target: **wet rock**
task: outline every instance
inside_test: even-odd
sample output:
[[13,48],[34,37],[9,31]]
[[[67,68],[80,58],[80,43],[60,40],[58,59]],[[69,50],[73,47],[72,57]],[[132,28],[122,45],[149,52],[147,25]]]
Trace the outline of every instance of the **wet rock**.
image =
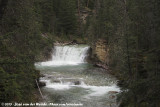
[[124,84],[124,80],[119,80],[118,82],[118,86],[123,86]]
[[115,94],[119,92],[115,91],[110,91],[107,93],[111,94]]
[[114,99],[115,97],[116,96],[112,95],[108,97],[111,99]]
[[95,63],[93,66],[105,69],[105,70],[109,70],[108,69],[107,65],[100,63]]
[[74,40],[70,43],[74,44],[77,44],[77,40]]
[[53,44],[55,45],[62,45],[60,46],[69,45],[73,45],[78,44],[77,40],[71,40],[73,41],[65,42],[58,42],[58,41]]
[[88,54],[86,58],[86,61],[90,63],[93,63],[94,61],[92,57],[92,50],[91,46],[88,50]]
[[49,79],[50,79],[53,77],[51,76],[46,77]]
[[43,87],[47,85],[46,84],[45,82],[39,82],[38,85],[39,83],[39,87]]
[[60,80],[53,80],[54,83],[60,83]]
[[76,81],[75,80],[74,85],[80,85],[80,81]]
[[44,74],[40,74],[40,77],[45,77],[45,75]]

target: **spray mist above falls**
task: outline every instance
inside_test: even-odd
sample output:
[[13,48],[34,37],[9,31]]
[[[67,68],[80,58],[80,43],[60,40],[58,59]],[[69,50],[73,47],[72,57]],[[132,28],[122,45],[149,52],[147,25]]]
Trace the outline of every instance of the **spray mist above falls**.
[[86,62],[86,59],[88,55],[89,46],[83,45],[69,45],[65,46],[55,46],[53,50],[52,59],[50,61],[42,62],[41,63],[42,66],[54,66],[69,65],[75,65]]

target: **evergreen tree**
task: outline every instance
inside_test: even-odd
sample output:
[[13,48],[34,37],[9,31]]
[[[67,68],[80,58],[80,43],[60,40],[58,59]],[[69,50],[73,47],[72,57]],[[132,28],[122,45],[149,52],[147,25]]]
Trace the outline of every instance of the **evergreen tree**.
[[35,81],[34,81],[38,76],[39,72],[35,70],[34,65],[34,59],[35,55],[42,49],[39,48],[40,46],[41,37],[39,31],[39,25],[35,16],[34,5],[34,1],[30,0],[8,0],[7,4],[3,10],[3,16],[0,23],[1,24],[0,29],[1,29],[0,34],[1,34],[0,41],[1,46],[0,47],[0,65],[2,77],[0,82],[4,84],[1,85],[1,93],[0,100],[1,102],[18,101],[30,101],[32,100]]
[[75,12],[76,12],[76,4],[75,0],[68,0],[70,1],[66,0],[60,0],[59,3],[59,9],[56,14],[57,14],[58,22],[59,22],[58,27],[59,25],[59,31],[64,33],[65,34],[74,34],[76,30],[76,25],[77,27],[76,23],[77,23]]

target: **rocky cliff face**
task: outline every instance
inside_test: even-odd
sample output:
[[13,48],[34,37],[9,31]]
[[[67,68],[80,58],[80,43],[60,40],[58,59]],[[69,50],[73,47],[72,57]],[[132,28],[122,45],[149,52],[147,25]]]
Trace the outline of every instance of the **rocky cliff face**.
[[92,55],[93,53],[92,57],[95,61],[96,59],[96,62],[100,62],[107,65],[109,61],[108,55],[109,51],[109,48],[107,46],[107,41],[103,39],[100,39],[96,41],[95,46],[92,47],[92,52],[93,50]]

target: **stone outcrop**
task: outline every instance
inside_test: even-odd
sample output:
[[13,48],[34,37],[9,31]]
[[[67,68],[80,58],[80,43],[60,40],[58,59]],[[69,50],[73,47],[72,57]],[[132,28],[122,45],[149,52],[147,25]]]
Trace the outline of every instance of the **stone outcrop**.
[[67,45],[73,45],[80,44],[76,41],[78,40],[71,40],[73,41],[65,42],[59,42],[57,41],[53,44],[56,45],[64,46]]
[[99,39],[99,41],[98,39],[95,45],[95,51],[94,54],[95,52],[97,59],[98,57],[98,60],[104,64],[108,64],[108,54],[109,48],[107,46],[107,41],[103,39]]

